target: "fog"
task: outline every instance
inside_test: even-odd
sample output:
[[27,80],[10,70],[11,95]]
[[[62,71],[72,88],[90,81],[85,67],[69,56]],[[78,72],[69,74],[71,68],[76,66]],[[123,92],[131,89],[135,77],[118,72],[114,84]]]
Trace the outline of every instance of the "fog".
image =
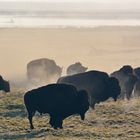
[[100,27],[96,28],[91,28],[87,29],[82,28],[78,29],[79,28],[53,29],[44,28],[38,29],[29,29],[23,28],[21,29],[7,28],[0,29],[0,74],[4,76],[4,78],[9,79],[22,79],[21,76],[26,77],[26,67],[28,62],[35,59],[42,58],[49,58],[55,60],[58,66],[63,67],[63,76],[65,73],[66,69],[69,65],[79,61],[85,66],[89,68],[88,70],[92,69],[96,69],[105,71],[109,73],[115,70],[120,68],[123,64],[129,64],[133,66],[133,67],[140,66],[140,48],[139,46],[140,42],[139,38],[140,34],[140,27]]

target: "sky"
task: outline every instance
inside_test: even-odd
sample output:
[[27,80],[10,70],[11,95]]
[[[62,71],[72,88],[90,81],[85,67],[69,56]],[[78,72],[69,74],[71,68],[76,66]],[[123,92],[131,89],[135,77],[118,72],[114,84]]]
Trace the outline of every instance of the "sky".
[[21,1],[25,1],[40,2],[91,2],[106,3],[124,3],[122,2],[129,3],[140,3],[140,1],[138,0],[0,0],[1,1],[19,1],[17,2]]
[[[105,7],[106,9],[108,8],[112,8],[110,7],[118,9],[122,8],[126,9],[127,8],[140,9],[140,1],[138,0],[0,0],[0,2],[6,2],[7,2],[7,6],[6,7],[6,3],[3,7],[2,3],[0,5],[0,11],[1,9],[5,9],[11,5],[11,7],[12,7],[18,8],[19,6],[18,4],[17,7],[16,6],[15,4],[14,6],[9,2],[14,2],[12,3],[18,2],[16,3],[23,2],[27,2],[33,4],[31,3],[36,3],[36,2],[41,4],[42,2],[44,5],[44,1],[46,3],[76,3],[74,4],[78,3],[82,3],[80,4],[85,3],[85,4],[88,3],[86,4],[90,3],[93,8],[99,7],[100,8]],[[88,9],[88,5],[86,5],[85,8],[87,7]],[[29,6],[27,5],[26,5],[27,7]],[[37,6],[40,7],[40,5]],[[31,5],[30,7],[32,8]]]
[[0,0],[1,1],[41,1],[39,2],[44,1],[49,2],[47,1],[52,2],[52,1],[59,2],[73,2],[71,1],[76,2],[124,2],[122,1],[127,2],[137,2],[140,0]]
[[[44,11],[44,7],[46,9],[61,9],[75,9],[73,8],[80,9],[85,9],[91,11],[89,10],[100,9],[119,9],[131,9],[135,10],[140,9],[140,1],[138,0],[0,0],[0,10],[4,9],[8,10],[9,9],[43,9]],[[49,5],[48,3],[52,4],[54,5]],[[64,3],[66,5],[61,5]],[[27,1],[28,3],[28,4],[26,3]],[[55,2],[56,4],[56,5],[54,4]],[[84,5],[85,4],[87,5]]]
[[[101,49],[96,48],[92,50],[94,50],[100,54],[100,50],[102,50],[102,54],[104,51],[104,44],[106,44],[106,47],[111,46],[109,49],[107,47],[107,52],[109,52],[109,57],[105,53],[104,58],[107,59],[108,65],[110,61],[113,66],[113,61],[109,58],[115,58],[112,60],[118,60],[114,53],[110,57],[110,52],[114,51],[114,46],[118,47],[122,50],[119,52],[122,58],[128,58],[125,62],[129,62],[129,61],[133,64],[139,64],[132,60],[128,60],[132,57],[130,53],[133,46],[139,47],[139,41],[140,31],[134,30],[135,32],[127,31],[121,37],[119,33],[115,30],[110,36],[112,38],[105,39],[106,35],[106,31],[101,34],[103,37],[100,42],[100,34],[98,38],[93,41],[92,34],[89,30],[88,33],[79,31],[76,37],[74,37],[75,31],[66,34],[66,36],[60,36],[60,34],[66,33],[61,31],[59,32],[52,32],[48,33],[48,30],[44,32],[38,31],[34,32],[32,29],[30,32],[26,31],[16,30],[16,31],[5,29],[1,29],[0,32],[0,48],[0,66],[2,66],[0,71],[7,79],[15,74],[21,74],[26,73],[26,65],[30,60],[43,57],[49,57],[57,60],[58,64],[65,67],[69,64],[73,63],[78,60],[80,60],[85,64],[92,68],[92,64],[92,60],[97,60],[100,55],[94,56],[95,54],[88,57],[90,51],[90,47],[91,47],[97,44],[101,46]],[[125,9],[130,9],[133,13],[131,14],[134,18],[134,14],[139,15],[140,9],[140,0],[4,0],[0,0],[0,10],[5,9],[19,8],[23,9],[25,8],[30,10],[38,8],[42,10],[43,8],[49,10],[48,7],[52,10],[61,9],[61,7],[64,7],[63,4],[56,4],[57,7],[53,6],[54,2],[59,3],[67,3],[65,9],[66,10],[74,10],[80,7],[83,11],[91,10],[95,10],[94,8],[100,9],[104,12],[102,9],[113,9],[120,11],[120,9],[124,10]],[[94,61],[94,66],[99,66],[99,68],[109,71],[113,70],[106,67],[102,60],[100,65]],[[133,57],[136,53],[139,61],[139,52],[136,47],[133,51]],[[66,62],[62,60],[66,52],[71,54],[70,56],[67,54]],[[123,50],[122,45],[125,46],[129,46],[129,49]],[[73,49],[70,50],[70,52],[67,52],[67,48],[69,48],[73,45]],[[48,4],[45,5],[43,2],[48,2],[53,3],[48,6]],[[120,52],[129,52],[125,56]],[[33,2],[37,2],[41,4],[36,4],[32,5]],[[79,46],[79,48],[77,51],[75,46]],[[121,64],[121,60],[119,57],[119,65]],[[79,3],[86,3],[88,4],[82,4],[79,6]],[[81,40],[79,38],[79,35],[82,35]],[[60,45],[60,50],[56,48]],[[81,45],[85,49],[80,49]],[[71,59],[74,54],[75,58]],[[15,2],[23,2],[19,4]],[[103,45],[99,43],[103,41]],[[26,4],[27,1],[31,4]],[[70,8],[70,3],[73,3]],[[8,2],[4,4],[1,2]],[[82,44],[80,40],[84,41]],[[12,2],[17,4],[11,4]],[[55,50],[56,54],[53,54]],[[48,35],[47,40],[45,39]],[[50,38],[50,33],[52,35]],[[114,38],[112,39],[113,34]],[[55,36],[55,38],[52,37]],[[78,52],[78,57],[77,55]]]

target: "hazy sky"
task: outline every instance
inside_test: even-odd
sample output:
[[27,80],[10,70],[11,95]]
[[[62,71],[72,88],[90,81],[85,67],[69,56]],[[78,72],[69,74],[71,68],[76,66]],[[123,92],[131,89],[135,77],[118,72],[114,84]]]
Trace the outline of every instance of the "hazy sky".
[[62,2],[68,3],[66,2],[71,3],[75,3],[79,2],[84,3],[90,3],[88,2],[92,3],[96,3],[107,4],[117,4],[115,3],[119,4],[118,3],[122,4],[126,4],[126,6],[131,5],[131,6],[135,5],[139,6],[138,5],[140,6],[140,1],[138,0],[0,0],[1,1],[5,1],[3,2],[7,1],[11,2],[9,1],[14,1],[21,2],[19,1],[23,2],[27,1],[28,2],[51,2],[64,3]]
[[[95,35],[94,31],[86,30],[88,31],[79,31],[73,30],[72,32],[68,30],[69,31],[55,30],[57,31],[43,30],[15,30],[1,29],[0,32],[0,74],[2,74],[7,78],[17,74],[26,74],[26,65],[30,60],[43,57],[48,57],[57,60],[58,65],[63,66],[67,66],[72,63],[79,60],[85,65],[91,68],[97,68],[102,70],[111,71],[112,69],[122,65],[122,63],[129,63],[135,65],[140,65],[139,62],[140,58],[139,54],[140,34],[140,28],[132,30],[132,29],[123,31],[125,32],[120,33],[121,30],[109,31],[98,31]],[[62,6],[66,10],[69,8],[76,9],[79,7],[86,11],[87,10],[91,10],[95,8],[103,9],[114,9],[120,11],[120,9],[129,9],[131,13],[131,11],[136,11],[139,16],[140,6],[140,0],[7,0],[0,0],[0,10],[5,9],[14,9],[18,8],[25,9],[29,10],[38,8],[42,10],[43,8],[47,9],[44,3],[40,3],[43,2],[51,2],[52,10],[58,8],[58,11]],[[63,3],[61,2],[70,3],[75,3],[71,5],[67,4],[65,8],[62,4],[56,4],[56,8],[52,2]],[[32,5],[32,2],[38,2],[41,4],[36,4]],[[83,3],[90,3],[88,4],[81,4],[81,8],[78,2]],[[23,3],[17,4],[16,1],[19,2],[23,2]],[[30,4],[24,3],[26,1],[30,2]],[[16,3],[11,5],[12,1],[13,1]],[[46,4],[50,10],[50,6]],[[102,60],[106,60],[105,64]],[[133,12],[131,15],[134,16]]]
[[140,41],[139,36],[140,38],[140,27],[122,28],[115,28],[79,29],[73,29],[69,28],[65,29],[17,29],[0,29],[0,72],[5,78],[9,79],[13,76],[19,79],[19,75],[26,75],[26,66],[29,61],[39,58],[44,58],[44,57],[56,60],[57,64],[62,67],[66,70],[67,66],[78,61],[82,62],[83,65],[89,67],[89,69],[94,69],[103,70],[108,72],[112,72],[114,70],[119,68],[125,64],[129,64],[133,66],[140,66],[140,46],[139,48]]
[[[43,7],[42,5],[46,6],[48,2],[51,3],[55,3],[59,4],[60,3],[73,3],[73,5],[65,5],[67,7],[64,7],[64,6],[64,4],[62,8],[73,8],[76,5],[76,8],[81,7],[81,6],[88,10],[89,7],[92,7],[94,9],[98,8],[113,9],[140,9],[140,1],[138,0],[0,0],[1,4],[0,2],[0,10],[8,8],[10,9],[11,7],[11,9],[16,8],[21,8],[22,6],[25,7],[26,5],[27,9],[29,6],[30,8],[37,7],[34,5],[37,1],[39,4],[40,5],[36,5],[38,6],[37,9],[39,9],[39,7]],[[21,5],[17,4],[17,6],[15,3],[18,2],[22,2],[23,4]],[[59,5],[52,5],[55,7],[59,7]],[[2,2],[6,3],[7,4],[3,4]],[[24,2],[29,2],[27,3],[29,4],[25,3],[25,5]],[[84,4],[88,4],[86,5],[84,6]],[[14,4],[11,3],[12,1]],[[81,4],[79,4],[80,2]],[[81,5],[82,3],[83,5]],[[75,2],[75,5],[74,4]]]
[[41,1],[52,2],[104,2],[114,3],[118,2],[116,3],[121,2],[139,2],[139,0],[0,0],[1,1],[36,1],[43,2]]
[[[0,0],[0,10],[4,9],[8,10],[9,9],[29,9],[27,10],[38,9],[42,10],[53,9],[72,9],[76,8],[77,9],[85,9],[91,11],[89,10],[100,9],[113,9],[111,10],[117,9],[115,10],[124,9],[131,9],[135,10],[140,9],[140,1],[138,0]],[[49,5],[48,2],[51,4],[51,3],[54,5]],[[64,3],[65,5],[61,4]],[[56,4],[56,5],[54,4],[55,2]],[[28,1],[28,5],[27,3]]]

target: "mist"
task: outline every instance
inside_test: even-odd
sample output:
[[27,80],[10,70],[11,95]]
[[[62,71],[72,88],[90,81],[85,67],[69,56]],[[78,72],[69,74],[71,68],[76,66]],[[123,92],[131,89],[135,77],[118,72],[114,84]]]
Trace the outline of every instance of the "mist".
[[125,64],[129,64],[135,67],[140,65],[140,58],[139,54],[140,50],[139,46],[140,42],[139,37],[140,36],[139,27],[115,27],[98,27],[100,28],[80,29],[75,28],[59,29],[49,29],[45,28],[41,29],[9,29],[1,29],[0,36],[0,67],[1,65],[0,73],[7,79],[19,79],[20,76],[26,77],[26,67],[28,62],[35,59],[42,58],[47,58],[52,59],[61,67],[63,67],[63,76],[65,73],[66,69],[69,65],[79,61],[90,69],[96,69],[105,71],[109,73]]

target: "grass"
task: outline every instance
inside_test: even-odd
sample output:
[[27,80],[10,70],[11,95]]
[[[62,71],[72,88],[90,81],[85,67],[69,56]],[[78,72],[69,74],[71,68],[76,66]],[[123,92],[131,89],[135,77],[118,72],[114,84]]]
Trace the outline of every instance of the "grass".
[[51,128],[48,122],[50,116],[46,115],[41,116],[37,113],[33,120],[35,128],[32,132],[29,128],[29,124],[27,118],[27,113],[23,101],[23,93],[17,93],[4,94],[0,93],[0,140],[29,140],[27,139],[34,140],[49,140],[47,139],[54,140],[95,140],[140,140],[140,98],[129,100],[131,101],[120,101],[114,102],[110,100],[106,102],[96,105],[95,110],[89,110],[86,115],[86,121],[81,121],[79,116],[72,116],[66,119],[63,124],[64,128],[63,130],[55,130]]

